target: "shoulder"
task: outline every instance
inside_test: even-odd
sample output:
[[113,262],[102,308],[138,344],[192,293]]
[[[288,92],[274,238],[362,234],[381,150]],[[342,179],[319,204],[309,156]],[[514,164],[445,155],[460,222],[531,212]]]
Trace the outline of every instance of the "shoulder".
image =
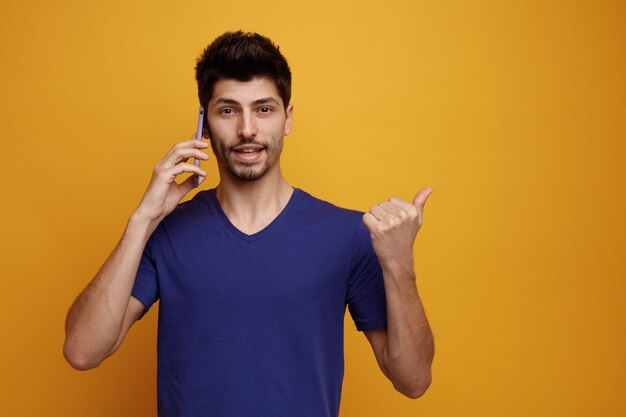
[[218,212],[213,200],[214,189],[200,191],[190,199],[179,203],[170,214],[167,215],[158,225],[153,234],[154,240],[159,238],[163,234],[170,235],[174,233],[179,234],[183,234],[195,229],[211,227],[213,222],[217,221],[218,217]]
[[298,189],[299,194],[297,207],[292,218],[301,226],[309,226],[335,239],[344,241],[350,245],[354,245],[356,241],[369,241],[370,238],[369,233],[363,222],[363,218],[364,212],[349,208],[342,207]]
[[298,206],[300,211],[312,217],[317,218],[325,222],[345,224],[356,226],[362,223],[363,212],[353,209],[338,206],[330,202],[314,196],[305,191],[300,189],[296,189],[297,195],[299,202]]
[[190,199],[179,203],[175,208],[164,220],[171,222],[183,218],[195,218],[198,214],[207,215],[213,215],[217,214],[216,206],[214,201],[215,199],[215,189],[201,190]]

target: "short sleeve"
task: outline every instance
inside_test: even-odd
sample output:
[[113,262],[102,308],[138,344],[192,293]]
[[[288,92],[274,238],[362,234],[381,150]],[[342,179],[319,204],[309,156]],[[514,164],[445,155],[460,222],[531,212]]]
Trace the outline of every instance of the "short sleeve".
[[144,310],[138,319],[141,319],[147,312],[154,303],[158,300],[159,296],[156,263],[152,254],[151,241],[149,240],[145,247],[141,258],[131,295],[138,299],[144,306]]
[[353,244],[351,272],[349,277],[346,303],[358,331],[370,330],[387,327],[386,298],[382,271],[378,259],[373,249],[369,232],[361,220],[359,222]]

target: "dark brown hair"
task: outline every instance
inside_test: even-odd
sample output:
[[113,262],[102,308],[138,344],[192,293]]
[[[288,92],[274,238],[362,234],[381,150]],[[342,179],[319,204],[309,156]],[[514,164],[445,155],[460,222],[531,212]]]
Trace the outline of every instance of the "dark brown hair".
[[214,40],[199,56],[196,63],[196,78],[198,85],[198,93],[200,104],[206,108],[207,104],[212,97],[214,84],[218,81],[224,79],[234,79],[240,81],[249,81],[256,77],[268,77],[273,81],[286,109],[290,101],[291,91],[291,72],[285,57],[280,53],[279,48],[268,38],[257,33],[245,32],[240,31],[226,32]]

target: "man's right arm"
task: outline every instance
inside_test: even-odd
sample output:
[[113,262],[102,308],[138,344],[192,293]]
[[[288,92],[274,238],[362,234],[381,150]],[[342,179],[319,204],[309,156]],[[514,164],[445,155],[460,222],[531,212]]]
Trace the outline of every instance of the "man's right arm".
[[[67,361],[76,369],[85,370],[97,367],[101,361],[114,352],[119,338],[137,319],[143,310],[143,304],[130,295],[141,256],[149,235],[150,224],[134,215],[129,220],[123,236],[107,260],[93,279],[78,297],[68,313],[66,321],[66,338],[63,352]],[[124,324],[128,325],[126,329],[122,329]]]
[[122,238],[96,275],[76,299],[67,315],[65,328],[66,336],[63,351],[65,358],[75,369],[85,370],[97,367],[104,359],[114,353],[122,342],[128,330],[144,310],[143,304],[130,295],[145,246],[150,236],[162,219],[173,210],[180,201],[193,187],[193,174],[179,185],[175,181],[176,177],[185,172],[199,175],[201,182],[206,178],[206,172],[197,166],[184,162],[193,156],[203,160],[209,159],[207,154],[199,150],[208,147],[207,143],[194,139],[176,144],[160,162],[156,164],[149,186],[139,206],[128,222]]

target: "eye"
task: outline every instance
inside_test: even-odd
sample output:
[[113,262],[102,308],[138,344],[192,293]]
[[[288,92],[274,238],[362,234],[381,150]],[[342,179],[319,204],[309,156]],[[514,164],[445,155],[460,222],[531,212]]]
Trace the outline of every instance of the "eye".
[[223,114],[227,114],[228,115],[233,113],[233,109],[229,108],[224,108],[219,111],[219,113]]
[[262,107],[258,110],[260,110],[260,112],[264,113],[268,113],[272,111],[272,108],[268,107]]

